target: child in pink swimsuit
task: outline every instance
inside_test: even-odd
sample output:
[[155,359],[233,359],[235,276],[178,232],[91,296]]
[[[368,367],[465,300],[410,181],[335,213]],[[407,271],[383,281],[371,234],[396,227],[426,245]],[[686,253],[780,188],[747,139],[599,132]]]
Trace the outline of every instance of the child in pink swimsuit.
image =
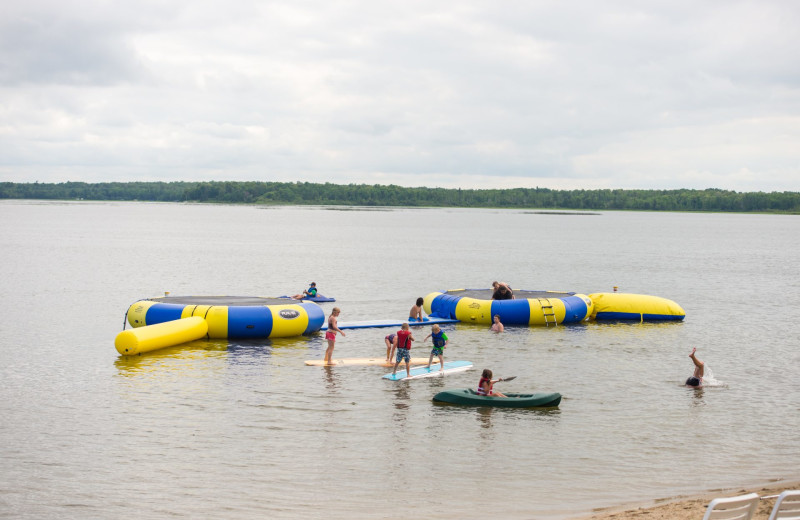
[[328,327],[325,335],[328,345],[324,359],[325,364],[332,364],[332,356],[335,344],[336,336],[336,332],[339,332],[343,337],[345,334],[342,330],[338,328],[338,321],[337,319],[340,313],[340,309],[338,307],[334,307],[328,319]]

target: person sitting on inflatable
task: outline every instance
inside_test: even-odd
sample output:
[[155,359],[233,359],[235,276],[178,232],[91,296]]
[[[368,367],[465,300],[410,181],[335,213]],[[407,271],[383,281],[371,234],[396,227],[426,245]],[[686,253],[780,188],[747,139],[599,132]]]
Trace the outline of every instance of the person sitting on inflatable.
[[311,282],[309,289],[305,290],[300,294],[297,294],[291,297],[297,300],[301,300],[305,298],[313,298],[317,296],[317,290],[315,282]]
[[418,322],[429,321],[422,315],[422,308],[424,301],[423,297],[418,297],[415,304],[411,309],[410,308],[408,321]]

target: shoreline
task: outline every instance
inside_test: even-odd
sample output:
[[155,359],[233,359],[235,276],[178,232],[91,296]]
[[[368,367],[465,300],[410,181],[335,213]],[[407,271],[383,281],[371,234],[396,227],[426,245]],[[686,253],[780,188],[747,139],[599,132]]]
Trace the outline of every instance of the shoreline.
[[678,496],[603,508],[598,508],[589,514],[573,517],[573,520],[631,520],[645,518],[649,520],[697,520],[703,518],[709,503],[715,498],[730,497],[742,495],[753,492],[757,493],[762,498],[756,511],[752,518],[758,520],[767,520],[775,503],[778,494],[786,490],[800,489],[800,480],[774,480],[763,484],[743,487],[726,488],[705,492],[701,494],[688,496]]

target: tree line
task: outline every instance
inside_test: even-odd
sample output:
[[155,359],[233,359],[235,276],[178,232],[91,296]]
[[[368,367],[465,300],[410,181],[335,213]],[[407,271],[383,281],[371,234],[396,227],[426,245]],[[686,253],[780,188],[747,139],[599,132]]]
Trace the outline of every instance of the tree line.
[[800,213],[800,192],[740,192],[718,189],[632,190],[628,189],[556,190],[545,188],[481,189],[452,189],[379,185],[296,182],[213,181],[209,182],[120,182],[98,183],[71,182],[57,183],[22,183],[0,182],[0,199],[16,199],[191,202],[302,205],[343,205],[366,206],[511,208],[516,209],[682,211]]

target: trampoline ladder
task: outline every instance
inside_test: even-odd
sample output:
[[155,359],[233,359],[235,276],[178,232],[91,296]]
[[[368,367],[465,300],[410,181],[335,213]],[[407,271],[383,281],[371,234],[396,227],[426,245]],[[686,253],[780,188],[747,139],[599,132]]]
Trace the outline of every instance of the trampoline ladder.
[[538,298],[540,304],[542,309],[544,320],[545,325],[549,327],[550,323],[557,327],[557,322],[552,304],[548,298]]

